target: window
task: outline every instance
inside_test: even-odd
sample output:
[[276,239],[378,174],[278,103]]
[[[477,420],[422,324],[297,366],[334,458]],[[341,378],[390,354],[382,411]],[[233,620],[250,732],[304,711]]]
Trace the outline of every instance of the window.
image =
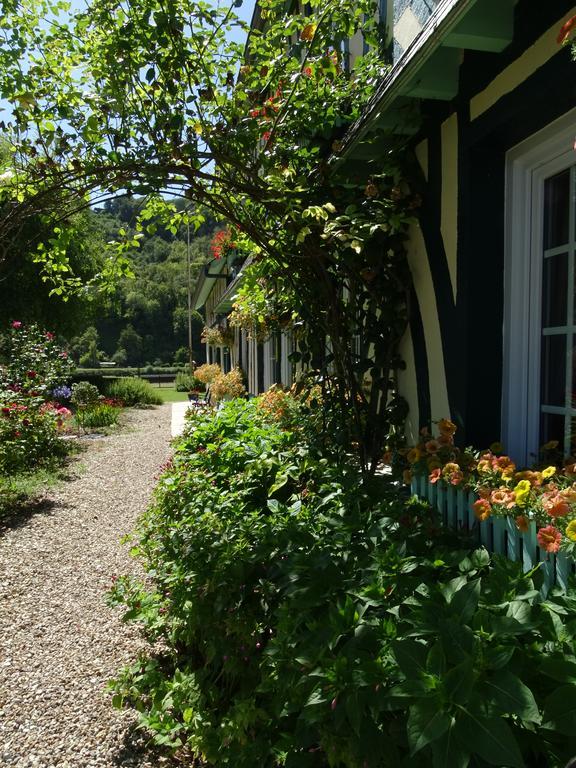
[[576,319],[575,296],[576,214],[576,155],[574,151],[576,117],[575,110],[509,152],[507,159],[505,299],[503,403],[503,439],[511,455],[520,463],[532,463],[537,456],[539,446],[550,440],[557,440],[566,456],[576,452]]

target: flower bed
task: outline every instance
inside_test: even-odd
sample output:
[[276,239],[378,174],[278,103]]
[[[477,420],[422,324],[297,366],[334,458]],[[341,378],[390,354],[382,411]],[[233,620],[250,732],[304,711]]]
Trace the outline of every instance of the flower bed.
[[521,560],[526,571],[541,563],[548,583],[556,582],[565,587],[568,574],[572,572],[576,543],[576,464],[558,461],[557,443],[551,442],[542,448],[540,464],[530,469],[518,469],[510,457],[504,455],[502,446],[495,443],[487,450],[461,449],[454,445],[455,424],[443,418],[438,424],[438,435],[434,437],[424,430],[419,444],[401,453],[405,479],[419,496],[426,498],[438,508],[447,524],[468,530],[477,536],[478,540],[494,552],[505,554],[512,560]]

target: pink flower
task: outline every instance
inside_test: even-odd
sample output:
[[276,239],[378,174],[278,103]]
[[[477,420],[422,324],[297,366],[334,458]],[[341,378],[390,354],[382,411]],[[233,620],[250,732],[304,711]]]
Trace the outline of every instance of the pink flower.
[[49,332],[46,332],[45,334],[45,338],[50,341],[54,340],[55,337],[53,333]]
[[16,320],[11,323],[11,327],[15,329],[18,329],[22,327],[22,322],[20,321],[16,321]]
[[555,553],[559,551],[562,536],[559,530],[553,526],[549,525],[539,530],[537,536],[538,543],[541,548],[547,552]]

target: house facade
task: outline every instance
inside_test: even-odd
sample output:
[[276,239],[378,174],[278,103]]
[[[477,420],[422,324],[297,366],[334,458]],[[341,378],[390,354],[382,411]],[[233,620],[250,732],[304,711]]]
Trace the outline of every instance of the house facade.
[[[390,48],[394,64],[362,118],[346,136],[342,156],[335,161],[359,165],[386,149],[386,135],[402,134],[413,149],[419,168],[423,202],[417,221],[411,226],[407,248],[413,281],[410,326],[401,347],[407,369],[399,374],[399,391],[410,402],[408,437],[414,437],[421,426],[446,416],[455,420],[464,443],[484,446],[500,438],[517,462],[530,463],[543,443],[557,439],[567,455],[576,453],[576,405],[573,401],[575,352],[576,152],[576,63],[572,61],[570,47],[558,44],[559,29],[576,13],[574,2],[559,0],[537,3],[532,0],[383,0],[380,13],[388,20]],[[287,384],[292,372],[283,360],[290,349],[290,340],[270,340],[260,346],[239,336],[236,362],[256,365],[250,379],[252,391],[260,391],[276,381]],[[215,318],[225,304],[211,306]]]
[[[409,436],[414,437],[421,426],[449,415],[458,425],[465,443],[485,446],[500,438],[517,461],[529,464],[546,441],[558,440],[566,455],[575,454],[576,412],[573,401],[574,335],[574,254],[576,99],[576,67],[569,47],[558,42],[561,26],[576,13],[575,3],[555,0],[543,4],[525,0],[447,0],[425,5],[432,11],[427,20],[416,12],[424,4],[405,2],[395,4],[395,64],[363,118],[348,137],[347,162],[358,162],[375,151],[374,136],[386,130],[404,134],[412,145],[422,176],[423,206],[410,231],[407,249],[413,279],[410,328],[401,347],[407,369],[399,375],[399,388],[410,404]],[[402,34],[410,27],[417,32],[414,38]]]

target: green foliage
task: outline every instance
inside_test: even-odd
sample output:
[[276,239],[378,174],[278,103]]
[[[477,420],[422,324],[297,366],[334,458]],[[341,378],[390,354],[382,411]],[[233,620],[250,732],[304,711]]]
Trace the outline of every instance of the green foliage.
[[121,407],[104,402],[98,402],[85,410],[81,417],[80,425],[85,429],[97,429],[116,425],[121,411]]
[[107,396],[117,399],[129,407],[137,405],[160,405],[163,401],[154,388],[146,380],[135,378],[120,378],[112,382],[108,388]]
[[181,392],[204,391],[205,387],[201,381],[188,373],[179,371],[176,376],[174,384],[176,391]]
[[[2,20],[6,43],[0,51],[0,89],[13,108],[19,154],[3,190],[7,199],[16,198],[7,227],[28,211],[58,207],[59,214],[89,201],[96,192],[104,196],[141,195],[147,198],[134,228],[122,226],[99,275],[102,282],[131,270],[128,254],[159,227],[171,234],[188,225],[199,232],[207,209],[228,222],[252,256],[248,279],[260,286],[253,296],[242,295],[236,319],[268,328],[289,319],[302,330],[297,355],[326,382],[325,403],[334,406],[330,430],[358,452],[364,470],[376,468],[387,433],[401,427],[406,411],[394,394],[394,372],[401,364],[396,350],[407,325],[409,278],[403,244],[412,213],[419,205],[419,195],[405,179],[407,162],[401,137],[386,136],[386,149],[365,164],[345,163],[350,129],[362,114],[388,68],[380,54],[385,45],[374,0],[311,0],[303,7],[280,0],[267,0],[245,47],[230,41],[230,33],[242,26],[232,8],[191,0],[180,0],[160,9],[152,0],[141,0],[126,7],[97,2],[63,22],[58,2],[30,2],[25,10],[6,8]],[[44,256],[56,279],[74,285],[62,255],[67,233],[60,230]],[[161,303],[153,287],[147,292],[136,289],[125,296],[127,312],[154,316]],[[352,63],[346,41],[363,37],[366,51]],[[186,212],[167,202],[160,192],[186,196],[190,204]],[[369,130],[362,137],[368,148],[374,138]],[[182,325],[182,305],[172,317]]]
[[433,512],[419,502],[402,500],[384,478],[363,479],[353,466],[317,452],[303,411],[300,428],[290,432],[267,420],[256,403],[232,402],[216,414],[198,415],[158,486],[155,502],[141,523],[136,551],[148,571],[145,583],[123,576],[112,587],[111,602],[125,606],[125,620],[138,622],[153,645],[160,640],[160,653],[151,651],[113,683],[116,705],[133,704],[157,743],[186,749],[213,766],[275,768],[279,766],[409,768],[562,765],[576,750],[572,705],[576,698],[575,593],[542,598],[536,576],[523,575],[518,565],[480,551],[460,550],[456,539],[442,539]]

